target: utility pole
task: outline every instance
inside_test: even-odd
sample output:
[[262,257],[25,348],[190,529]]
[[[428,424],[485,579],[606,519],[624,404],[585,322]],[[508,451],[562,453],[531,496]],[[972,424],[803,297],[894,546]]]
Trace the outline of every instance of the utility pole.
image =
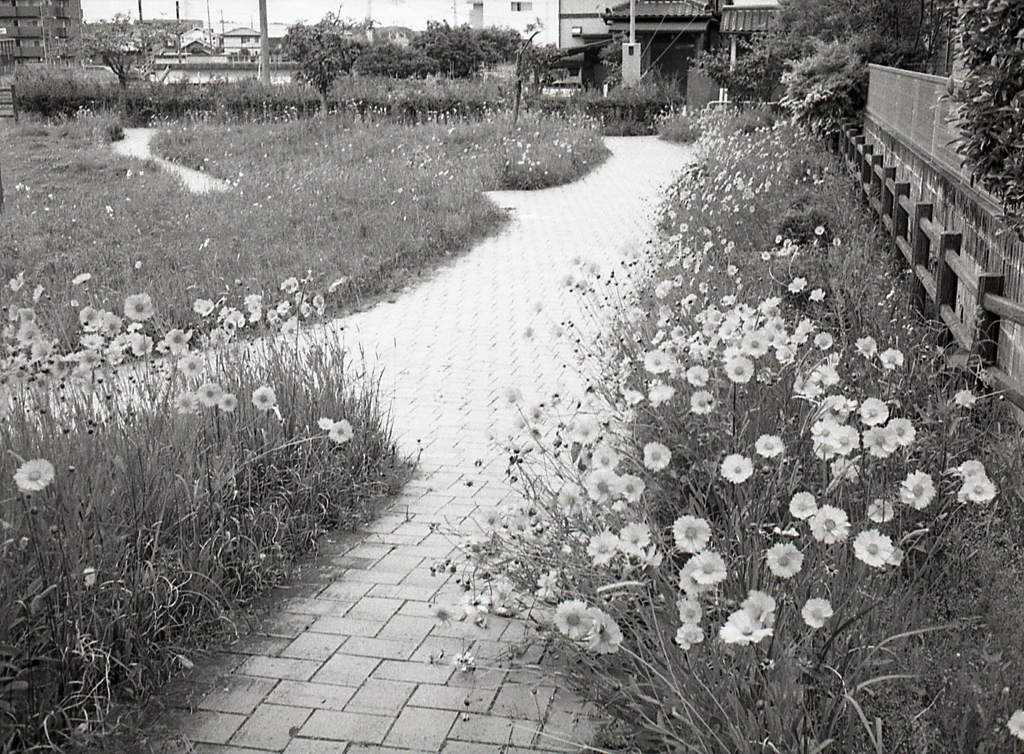
[[260,82],[265,85],[270,85],[269,35],[268,28],[267,0],[259,0],[260,34]]
[[631,87],[639,84],[641,76],[641,51],[640,46],[636,41],[636,0],[630,0],[629,35],[629,42],[622,44],[622,86]]
[[182,55],[181,40],[182,30],[180,22],[180,6],[178,0],[175,0],[175,5],[177,26],[176,31],[177,55],[179,66],[182,61]]
[[138,0],[138,2],[139,22],[142,23],[143,19],[143,15],[142,0]]

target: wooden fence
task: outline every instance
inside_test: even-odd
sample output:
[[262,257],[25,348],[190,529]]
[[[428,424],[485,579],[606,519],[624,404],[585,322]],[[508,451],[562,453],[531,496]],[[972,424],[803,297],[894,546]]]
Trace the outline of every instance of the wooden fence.
[[0,87],[0,118],[7,117],[12,117],[16,123],[19,117],[19,110],[16,90],[13,84],[8,87]]
[[911,201],[911,183],[897,181],[897,167],[885,165],[884,154],[874,154],[875,147],[867,142],[861,126],[850,124],[843,129],[840,139],[840,151],[851,171],[859,181],[868,203],[879,216],[884,228],[890,235],[893,252],[902,255],[914,274],[914,300],[919,309],[945,323],[945,344],[955,343],[978,358],[985,371],[985,378],[1018,408],[1024,411],[1024,383],[1001,366],[999,357],[1000,325],[1004,322],[1024,327],[1024,305],[1004,296],[1004,275],[978,270],[972,259],[961,253],[962,234],[945,229],[934,218],[933,203]]

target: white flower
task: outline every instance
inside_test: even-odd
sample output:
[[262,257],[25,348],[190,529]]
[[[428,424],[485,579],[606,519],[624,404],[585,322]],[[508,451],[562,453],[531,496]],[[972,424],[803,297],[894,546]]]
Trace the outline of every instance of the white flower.
[[333,443],[341,444],[349,442],[354,437],[354,431],[352,426],[348,420],[344,419],[339,420],[331,423],[331,426],[327,428],[328,433],[328,437]]
[[911,472],[901,484],[899,495],[902,502],[918,510],[922,510],[930,504],[934,498],[936,491],[933,480],[927,473],[921,471]]
[[553,620],[555,627],[563,634],[572,640],[581,640],[585,638],[592,628],[592,620],[588,613],[588,609],[585,602],[578,600],[568,600],[559,604],[554,613]]
[[623,639],[623,635],[619,626],[611,616],[598,608],[590,608],[587,613],[590,623],[590,630],[586,637],[587,647],[590,651],[600,654],[614,653],[619,650]]
[[707,547],[712,532],[709,524],[705,519],[687,515],[683,515],[676,519],[673,525],[673,535],[677,549],[685,553],[699,553]]
[[177,365],[180,372],[188,379],[196,379],[202,374],[204,366],[204,358],[199,354],[192,353],[184,356],[179,359]]
[[652,471],[661,471],[668,467],[671,460],[671,453],[665,445],[655,442],[650,442],[645,445],[644,450],[644,464],[646,468]]
[[589,415],[582,415],[575,418],[570,428],[570,435],[572,440],[583,445],[587,445],[597,440],[601,432],[601,426],[596,417]]
[[802,552],[792,544],[787,542],[782,542],[774,545],[766,551],[766,562],[770,571],[778,578],[787,579],[792,578],[801,570],[804,557]]
[[632,523],[622,527],[619,533],[619,539],[618,546],[621,552],[628,556],[641,557],[643,553],[643,548],[647,547],[651,542],[651,535],[649,527],[645,524],[641,523]]
[[280,286],[281,290],[290,295],[296,293],[299,288],[299,281],[294,277],[290,277],[282,282]]
[[990,502],[995,498],[997,491],[994,483],[985,476],[981,476],[975,475],[964,479],[963,485],[958,494],[958,500],[962,502],[966,501],[977,504],[982,504]]
[[819,302],[823,300],[826,296],[825,291],[820,288],[815,288],[810,294],[810,300],[815,302]]
[[223,393],[221,386],[213,381],[200,386],[196,392],[200,403],[204,406],[209,407],[213,407],[218,404]]
[[802,277],[795,277],[787,287],[790,293],[796,294],[799,293],[805,289],[807,285],[807,280]]
[[267,412],[276,407],[277,403],[276,395],[273,389],[268,386],[262,386],[253,391],[252,396],[252,403],[259,411]]
[[966,479],[977,476],[986,477],[987,475],[984,465],[979,460],[968,460],[951,470],[956,474]]
[[42,491],[53,482],[55,475],[55,468],[48,460],[39,458],[26,461],[18,468],[13,476],[16,485],[21,492],[28,494]]
[[653,406],[658,406],[670,400],[675,394],[675,387],[658,382],[656,382],[649,387],[648,395],[648,399]]
[[686,380],[691,386],[698,387],[704,387],[708,382],[710,378],[709,371],[703,366],[697,365],[689,368],[686,373]]
[[702,620],[703,611],[698,599],[690,596],[686,596],[677,599],[677,607],[679,618],[682,623],[698,624]]
[[691,412],[697,415],[706,415],[712,413],[715,408],[715,401],[714,397],[710,392],[703,390],[698,390],[691,396],[690,403],[690,408]]
[[879,359],[881,366],[887,371],[892,371],[904,365],[904,356],[899,350],[891,348],[879,353]]
[[678,629],[675,637],[675,641],[683,651],[687,651],[691,649],[693,645],[703,642],[704,638],[704,634],[699,625],[692,623],[683,623]]
[[790,512],[795,518],[803,520],[807,519],[817,513],[818,509],[814,495],[809,492],[798,492],[793,495],[789,507]]
[[559,570],[553,569],[538,577],[536,594],[537,598],[543,601],[552,602],[555,600],[557,586],[558,584]]
[[809,523],[812,535],[815,539],[826,544],[832,544],[843,541],[849,536],[850,526],[848,515],[842,510],[829,505],[824,505],[810,518]]
[[902,447],[908,447],[913,444],[916,437],[916,431],[909,419],[905,418],[893,418],[888,421],[887,428],[892,434],[897,444]]
[[638,502],[646,488],[644,481],[638,476],[627,474],[619,477],[616,492],[630,502]]
[[141,293],[128,296],[124,302],[124,314],[131,320],[140,322],[148,319],[152,317],[155,311],[151,298],[148,293]]
[[610,563],[619,550],[619,538],[612,532],[606,529],[604,532],[590,538],[587,549],[587,553],[593,560],[593,564],[596,566],[606,565]]
[[881,568],[887,564],[895,549],[890,538],[874,529],[860,532],[854,539],[853,548],[855,556],[864,563],[874,568]]
[[88,566],[83,569],[83,583],[86,588],[90,588],[96,585],[97,581],[97,572],[96,568],[92,566]]
[[620,456],[611,446],[606,443],[602,443],[594,449],[591,455],[592,468],[604,468],[610,470],[614,470],[617,466],[620,460]]
[[647,353],[644,358],[644,366],[647,371],[653,374],[661,374],[667,372],[675,367],[675,361],[671,355],[660,349],[656,349]]
[[889,414],[889,410],[886,403],[877,398],[872,397],[864,400],[860,407],[859,413],[862,422],[869,426],[875,426],[883,424],[888,420]]
[[722,556],[712,550],[705,550],[692,556],[687,564],[693,567],[692,579],[697,583],[706,587],[719,583],[727,578],[727,570]]
[[199,398],[195,393],[186,391],[181,393],[176,396],[173,405],[176,413],[184,415],[194,414],[198,413],[200,406]]
[[619,478],[617,474],[609,468],[603,467],[598,467],[587,473],[583,480],[586,491],[592,500],[599,503],[607,503],[615,496],[618,490]]
[[896,439],[896,435],[887,427],[873,426],[864,431],[862,437],[863,445],[870,455],[877,458],[887,458],[895,451],[898,446]]
[[773,458],[782,454],[785,450],[785,446],[781,438],[776,435],[762,434],[755,443],[755,451],[761,456],[765,458]]
[[739,610],[731,614],[720,630],[719,637],[722,642],[729,644],[747,645],[759,642],[772,635],[774,629],[764,626],[744,610]]
[[748,593],[748,597],[740,605],[741,609],[748,613],[753,619],[763,626],[769,627],[773,625],[775,620],[774,614],[777,608],[777,604],[775,599],[765,592],[757,590],[752,590]]
[[970,390],[964,389],[956,393],[953,398],[953,402],[958,406],[964,408],[972,408],[975,404],[977,400],[977,396],[973,394]]
[[753,471],[753,464],[749,459],[740,454],[731,454],[725,458],[721,465],[720,471],[722,476],[725,480],[735,484],[740,484],[749,479]]
[[1007,723],[1007,726],[1012,736],[1020,740],[1024,741],[1024,710],[1018,708],[1010,717]]
[[728,360],[724,365],[724,370],[729,380],[737,384],[745,384],[749,382],[753,376],[754,370],[754,365],[751,360],[743,356],[738,356]]
[[834,344],[834,337],[829,333],[820,333],[814,337],[814,345],[821,350],[829,350]]
[[818,629],[824,626],[826,621],[833,616],[833,609],[829,600],[821,598],[811,598],[807,600],[801,612],[802,617],[805,623],[810,627],[814,629]]
[[235,395],[227,392],[224,392],[221,396],[217,404],[218,409],[227,413],[231,413],[237,408],[238,400]]
[[870,360],[877,352],[877,344],[874,338],[870,337],[866,337],[856,340],[855,345],[857,352],[863,357]]
[[868,506],[867,515],[872,522],[880,524],[892,521],[895,515],[895,511],[893,502],[881,499],[876,499]]

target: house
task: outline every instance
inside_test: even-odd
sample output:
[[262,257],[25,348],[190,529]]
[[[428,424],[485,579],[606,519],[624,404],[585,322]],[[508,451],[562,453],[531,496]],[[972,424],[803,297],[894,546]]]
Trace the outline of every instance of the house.
[[[694,58],[712,49],[718,44],[720,17],[715,1],[695,0],[635,0],[635,31],[641,54],[640,67],[641,76],[653,71],[670,80],[675,80],[685,96],[688,71]],[[628,34],[630,29],[630,2],[624,2],[605,10],[602,16],[608,30],[612,34]]]
[[527,36],[540,29],[533,42],[538,45],[559,44],[560,10],[564,0],[471,0],[470,25],[474,28],[480,29],[488,27],[510,28]]
[[16,62],[41,62],[53,56],[53,51],[64,47],[81,35],[82,21],[81,0],[0,0],[0,25],[8,42],[3,46],[9,50],[13,39],[13,57]]
[[740,40],[753,34],[767,32],[779,8],[778,0],[741,0],[741,3],[733,4],[732,0],[727,0],[727,4],[722,7],[721,14],[720,34],[722,43],[729,47],[731,61],[735,64],[738,54],[738,45]]
[[[222,53],[230,57],[246,59],[259,57],[260,47],[260,31],[249,27],[239,27],[221,34]],[[283,40],[288,30],[288,24],[269,23],[267,28],[272,59],[282,55]]]
[[397,45],[401,47],[408,47],[417,34],[412,29],[401,26],[382,26],[373,28],[372,33],[373,41],[389,42]]

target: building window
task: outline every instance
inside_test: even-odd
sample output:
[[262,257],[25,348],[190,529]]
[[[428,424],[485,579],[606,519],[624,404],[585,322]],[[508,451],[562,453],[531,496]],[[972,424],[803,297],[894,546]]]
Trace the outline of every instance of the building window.
[[511,12],[524,12],[531,11],[533,3],[531,2],[511,2]]

